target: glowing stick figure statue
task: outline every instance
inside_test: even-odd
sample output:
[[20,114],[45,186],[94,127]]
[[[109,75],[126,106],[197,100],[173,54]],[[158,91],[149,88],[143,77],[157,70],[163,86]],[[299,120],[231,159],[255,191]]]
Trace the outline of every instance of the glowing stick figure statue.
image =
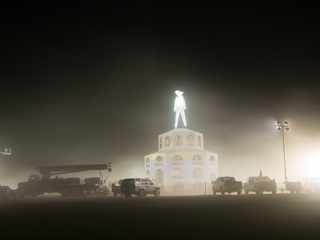
[[177,126],[180,113],[181,114],[184,124],[185,128],[187,125],[184,111],[186,108],[185,101],[183,95],[182,97],[183,92],[176,90],[175,92],[177,96],[175,100],[174,111],[175,113],[176,111],[175,128],[177,128]]

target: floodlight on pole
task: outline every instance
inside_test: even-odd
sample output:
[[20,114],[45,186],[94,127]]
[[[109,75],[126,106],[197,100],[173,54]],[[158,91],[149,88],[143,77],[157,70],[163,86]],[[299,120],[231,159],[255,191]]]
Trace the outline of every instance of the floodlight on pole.
[[0,152],[2,155],[11,155],[11,149],[9,148],[5,148],[5,151],[4,152]]
[[288,122],[286,121],[281,125],[279,121],[277,121],[277,128],[276,128],[279,132],[281,129],[282,133],[283,147],[284,166],[285,178],[285,184],[287,184],[287,173],[286,166],[285,149],[284,132],[285,131],[289,131]]

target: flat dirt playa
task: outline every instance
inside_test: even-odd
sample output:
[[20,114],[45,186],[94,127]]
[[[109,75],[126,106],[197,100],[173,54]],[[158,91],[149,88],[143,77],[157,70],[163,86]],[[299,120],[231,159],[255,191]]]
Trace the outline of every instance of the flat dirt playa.
[[213,239],[217,238],[222,239],[320,239],[320,194],[281,194],[273,195],[269,194],[259,195],[249,194],[251,195],[199,196],[163,196],[156,198],[150,195],[143,199],[132,197],[128,199],[119,197],[115,198],[111,196],[103,197],[71,198],[63,198],[59,196],[41,196],[35,199],[29,198],[0,200],[0,218],[1,239],[21,239],[25,238],[42,239],[139,239]]

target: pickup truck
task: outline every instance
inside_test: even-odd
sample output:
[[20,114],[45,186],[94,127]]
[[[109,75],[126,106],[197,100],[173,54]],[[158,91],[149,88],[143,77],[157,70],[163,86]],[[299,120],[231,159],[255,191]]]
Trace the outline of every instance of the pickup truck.
[[122,196],[124,195],[121,193],[121,185],[123,181],[123,179],[120,179],[117,184],[113,183],[112,186],[112,190],[114,197],[117,197],[118,194]]
[[275,180],[271,180],[269,177],[265,176],[251,176],[253,177],[248,177],[247,181],[243,184],[243,186],[245,194],[249,194],[249,192],[254,192],[257,194],[263,194],[263,192],[272,192],[272,194],[276,194],[277,186]]
[[242,181],[236,181],[234,177],[226,176],[224,177],[219,177],[212,183],[212,187],[213,193],[215,196],[217,192],[221,192],[221,193],[223,196],[226,192],[230,194],[233,192],[237,192],[238,195],[240,195],[242,190]]

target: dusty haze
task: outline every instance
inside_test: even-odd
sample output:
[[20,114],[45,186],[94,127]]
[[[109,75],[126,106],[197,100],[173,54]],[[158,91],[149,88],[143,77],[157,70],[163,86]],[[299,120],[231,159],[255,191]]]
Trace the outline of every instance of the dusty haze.
[[[18,182],[26,180],[29,175],[35,173],[34,166],[41,165],[93,164],[112,162],[113,171],[108,178],[113,179],[144,175],[143,162],[144,155],[157,151],[157,136],[174,128],[174,117],[173,106],[176,89],[183,91],[186,102],[188,128],[203,133],[205,150],[219,153],[220,175],[231,175],[243,181],[250,175],[257,175],[261,169],[263,174],[282,182],[284,178],[282,140],[281,133],[276,131],[276,121],[289,121],[290,131],[285,134],[288,180],[297,180],[303,176],[319,174],[319,129],[318,124],[320,119],[318,86],[319,74],[319,37],[316,31],[319,17],[311,3],[305,6],[290,4],[285,6],[269,4],[260,5],[252,3],[209,4],[205,3],[165,3],[154,1],[147,4],[141,2],[121,4],[114,0],[107,3],[67,5],[61,6],[57,4],[32,6],[26,3],[18,6],[4,5],[2,15],[4,43],[2,47],[1,95],[0,142],[1,152],[6,147],[12,148],[12,156],[0,156],[0,184],[15,188]],[[91,176],[98,173],[86,172],[78,175]]]

